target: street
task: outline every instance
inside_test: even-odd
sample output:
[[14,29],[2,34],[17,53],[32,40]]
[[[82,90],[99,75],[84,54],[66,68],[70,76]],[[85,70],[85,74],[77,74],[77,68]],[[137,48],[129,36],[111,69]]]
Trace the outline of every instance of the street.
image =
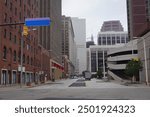
[[48,82],[44,85],[37,86],[33,87],[24,87],[20,88],[19,86],[13,87],[0,88],[0,99],[3,100],[72,100],[76,99],[81,100],[98,100],[96,99],[103,100],[141,100],[150,99],[150,88],[147,86],[143,84],[134,84],[124,85],[123,83],[114,81],[110,81],[106,82],[107,81],[97,79],[93,79],[90,81],[86,81],[82,78],[77,78],[79,79],[67,79],[59,80],[55,82]]

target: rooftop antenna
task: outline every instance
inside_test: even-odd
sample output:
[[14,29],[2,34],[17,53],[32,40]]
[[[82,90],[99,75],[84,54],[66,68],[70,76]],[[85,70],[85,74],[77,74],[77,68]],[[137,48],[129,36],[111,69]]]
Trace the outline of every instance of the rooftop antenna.
[[94,38],[92,33],[91,37],[91,41],[94,41]]

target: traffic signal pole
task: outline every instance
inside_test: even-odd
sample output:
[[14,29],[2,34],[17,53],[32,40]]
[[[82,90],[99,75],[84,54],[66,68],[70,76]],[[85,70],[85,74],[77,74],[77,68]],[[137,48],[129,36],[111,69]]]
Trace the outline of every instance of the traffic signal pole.
[[12,23],[0,24],[0,27],[7,26],[20,25],[24,25],[26,23],[22,22],[19,22],[21,23]]
[[23,74],[23,38],[24,34],[23,36],[23,30],[21,36],[22,36],[21,39],[21,68],[20,81],[20,87],[22,87],[22,82],[23,76],[22,78]]

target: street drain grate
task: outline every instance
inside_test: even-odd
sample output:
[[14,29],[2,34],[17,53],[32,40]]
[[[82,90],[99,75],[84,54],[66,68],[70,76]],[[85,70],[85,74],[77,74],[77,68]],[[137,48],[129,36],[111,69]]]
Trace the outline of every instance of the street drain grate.
[[74,82],[76,83],[72,83],[69,87],[85,87],[87,85],[83,82],[78,83],[80,82]]
[[86,80],[84,79],[80,79],[75,82],[84,82]]

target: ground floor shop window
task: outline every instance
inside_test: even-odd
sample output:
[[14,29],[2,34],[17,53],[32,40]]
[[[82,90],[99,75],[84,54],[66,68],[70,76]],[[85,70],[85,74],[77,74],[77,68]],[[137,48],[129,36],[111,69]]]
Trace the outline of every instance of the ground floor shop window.
[[17,75],[16,71],[13,71],[12,84],[16,84],[17,82]]
[[35,81],[34,76],[33,72],[32,74],[31,72],[31,82],[34,82]]
[[22,75],[22,81],[25,85],[26,81],[26,76],[24,72]]
[[8,81],[7,76],[7,71],[6,70],[2,70],[2,76],[1,83],[2,85],[6,85],[7,83],[7,79]]
[[30,74],[28,73],[27,72],[26,81],[27,83],[31,82],[30,78]]

